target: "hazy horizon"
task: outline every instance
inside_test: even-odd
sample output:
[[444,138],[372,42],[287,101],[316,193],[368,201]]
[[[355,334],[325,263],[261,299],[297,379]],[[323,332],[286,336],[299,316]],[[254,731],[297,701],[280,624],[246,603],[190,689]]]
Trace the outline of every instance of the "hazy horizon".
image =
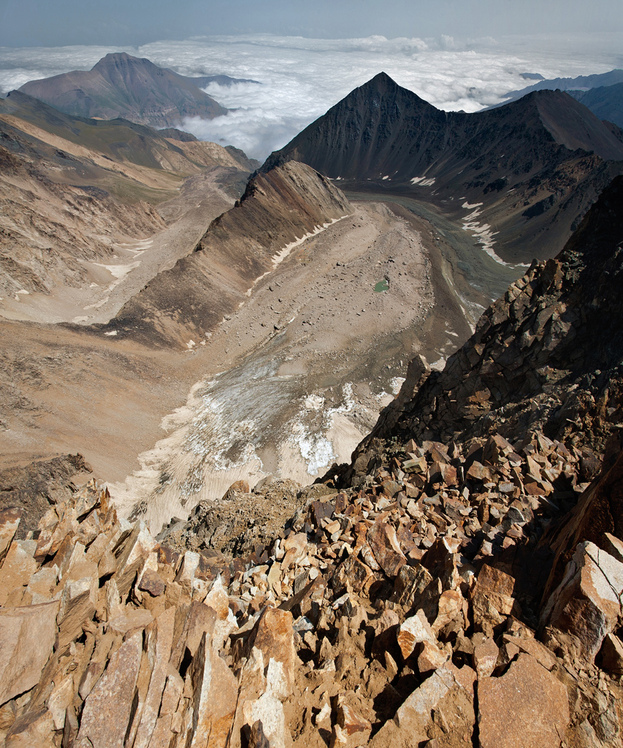
[[174,5],[165,0],[54,0],[42,4],[39,0],[0,0],[0,46],[61,46],[81,44],[128,45],[143,45],[163,39],[180,40],[196,35],[267,34],[333,39],[382,35],[388,37],[432,37],[446,35],[482,37],[487,35],[545,33],[596,33],[623,30],[623,4],[618,0],[594,0],[589,5],[582,0],[523,0],[519,3],[508,0],[340,0],[317,0],[313,4],[303,0],[190,0]]
[[241,84],[230,87],[212,85],[205,90],[232,112],[213,120],[186,120],[182,126],[201,139],[237,146],[253,157],[263,160],[271,151],[283,146],[297,133],[355,88],[382,71],[439,109],[473,112],[501,102],[505,93],[531,84],[521,74],[537,73],[546,78],[567,77],[604,72],[623,65],[623,33],[611,31],[606,33],[516,35],[471,39],[446,35],[434,38],[412,37],[387,38],[378,34],[365,37],[328,39],[258,34],[198,37],[179,40],[159,40],[143,45],[77,45],[61,47],[0,47],[0,95],[31,80],[76,70],[88,70],[108,52],[125,51],[186,75],[222,74],[259,81],[261,85]]

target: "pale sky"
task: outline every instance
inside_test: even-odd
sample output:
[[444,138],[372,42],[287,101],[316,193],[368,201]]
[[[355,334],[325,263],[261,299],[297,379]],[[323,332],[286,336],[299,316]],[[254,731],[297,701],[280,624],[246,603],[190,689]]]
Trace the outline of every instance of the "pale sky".
[[0,46],[51,46],[85,44],[140,45],[163,39],[175,40],[200,35],[264,33],[321,38],[349,38],[374,35],[390,37],[434,37],[442,35],[474,36],[562,32],[571,33],[623,31],[623,0],[452,0],[183,0],[176,2],[169,0],[0,0]]

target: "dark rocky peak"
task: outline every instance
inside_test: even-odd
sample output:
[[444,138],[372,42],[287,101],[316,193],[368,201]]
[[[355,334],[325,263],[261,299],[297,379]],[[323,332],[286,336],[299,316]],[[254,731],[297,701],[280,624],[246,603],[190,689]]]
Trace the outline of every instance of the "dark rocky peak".
[[263,171],[289,160],[304,162],[331,178],[345,180],[349,188],[398,193],[431,203],[453,220],[463,222],[466,214],[464,204],[479,204],[479,221],[490,226],[497,250],[506,261],[529,263],[533,257],[552,257],[560,251],[584,213],[612,178],[623,170],[623,137],[617,126],[606,124],[564,92],[539,91],[497,109],[473,113],[440,111],[382,73],[353,91],[267,160]]
[[[288,160],[301,160],[327,176],[353,179],[366,179],[404,171],[413,168],[425,168],[419,153],[426,149],[429,153],[438,154],[443,145],[446,115],[413,93],[399,86],[386,73],[380,73],[365,84],[355,89],[320,118],[306,128],[281,150],[270,155],[261,170],[268,170],[275,165]],[[412,165],[404,162],[408,153]]]
[[622,133],[616,128],[605,127],[603,122],[585,106],[564,91],[548,91],[544,90],[532,93],[520,100],[518,104],[526,100],[536,106],[542,123],[556,142],[572,151],[579,149],[595,152],[603,160],[621,160],[623,156],[623,143],[621,137]]
[[395,80],[382,71],[368,81],[351,92],[345,99],[348,99],[357,95],[372,102],[375,95],[397,99],[407,99],[412,106],[418,102],[425,109],[434,111],[438,111],[435,107],[408,89],[398,85]]

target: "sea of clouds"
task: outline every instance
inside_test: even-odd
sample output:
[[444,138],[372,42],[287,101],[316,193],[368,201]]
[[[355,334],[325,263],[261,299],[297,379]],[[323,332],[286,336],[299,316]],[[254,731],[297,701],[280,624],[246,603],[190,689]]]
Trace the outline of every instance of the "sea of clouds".
[[316,39],[262,35],[198,37],[184,41],[161,41],[137,47],[76,46],[57,48],[0,48],[0,92],[1,96],[31,80],[92,66],[108,52],[125,51],[186,75],[221,74],[258,81],[230,86],[211,85],[205,90],[231,112],[214,120],[187,119],[183,126],[197,137],[242,148],[249,156],[262,160],[272,151],[283,146],[297,133],[351,91],[381,71],[440,109],[473,112],[501,102],[507,92],[525,87],[531,82],[522,78],[522,73],[537,73],[546,78],[565,77],[604,72],[623,65],[623,33],[557,37],[510,37],[461,41],[448,37],[436,39],[370,37],[357,39]]

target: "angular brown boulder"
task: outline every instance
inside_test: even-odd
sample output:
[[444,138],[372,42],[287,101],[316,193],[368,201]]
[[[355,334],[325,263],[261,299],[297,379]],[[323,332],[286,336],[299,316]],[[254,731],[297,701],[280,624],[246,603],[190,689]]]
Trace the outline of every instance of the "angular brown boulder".
[[191,679],[194,691],[193,695],[192,728],[187,745],[192,748],[224,748],[227,744],[235,712],[238,693],[237,681],[225,663],[213,649],[208,635],[204,634],[192,664]]
[[623,564],[591,542],[587,541],[579,544],[573,557],[569,563],[563,580],[552,594],[542,613],[541,623],[573,635],[579,640],[582,653],[591,662],[599,650],[606,635],[612,632],[617,623],[621,610],[621,597],[623,593]]
[[368,542],[376,560],[387,576],[391,578],[396,577],[401,567],[407,563],[407,559],[402,552],[397,538],[395,529],[388,523],[382,520],[377,520],[373,526],[368,529],[367,536]]
[[495,627],[501,624],[510,613],[514,604],[513,592],[515,582],[514,578],[500,570],[484,564],[481,569],[471,595],[474,624],[477,630],[483,631],[487,636],[492,636]]
[[0,705],[20,694],[29,690],[38,683],[43,669],[52,652],[56,634],[56,618],[59,607],[59,602],[51,602],[28,607],[0,609]]
[[249,645],[258,649],[262,652],[266,674],[268,671],[271,659],[278,664],[280,686],[272,688],[274,695],[285,699],[291,691],[294,682],[295,672],[295,652],[292,614],[290,612],[272,608],[267,608],[260,617],[249,639]]
[[569,706],[566,688],[558,679],[527,654],[521,654],[502,677],[480,679],[478,683],[478,703],[479,707],[478,722],[481,748],[560,748],[569,722]]
[[545,602],[552,591],[561,581],[567,564],[571,559],[579,542],[589,540],[610,553],[612,541],[607,538],[608,533],[615,541],[623,541],[623,451],[615,455],[614,464],[605,465],[601,475],[595,479],[582,495],[566,522],[556,533],[554,537],[546,537],[544,541],[551,545],[555,553],[555,557],[544,594]]
[[112,657],[105,672],[96,684],[86,700],[81,719],[77,741],[79,745],[89,745],[88,740],[94,746],[105,748],[123,748],[131,714],[134,691],[140,669],[142,649],[142,632],[138,631],[125,641]]
[[422,683],[404,702],[397,711],[393,720],[389,720],[372,739],[369,745],[373,748],[409,748],[423,744],[427,739],[433,723],[433,715],[441,705],[455,700],[461,702],[461,710],[468,718],[468,724],[471,720],[469,714],[473,697],[473,682],[476,674],[469,668],[458,669],[450,663],[446,663]]
[[9,508],[0,511],[0,563],[4,559],[16,533],[23,513],[21,509],[15,508]]

